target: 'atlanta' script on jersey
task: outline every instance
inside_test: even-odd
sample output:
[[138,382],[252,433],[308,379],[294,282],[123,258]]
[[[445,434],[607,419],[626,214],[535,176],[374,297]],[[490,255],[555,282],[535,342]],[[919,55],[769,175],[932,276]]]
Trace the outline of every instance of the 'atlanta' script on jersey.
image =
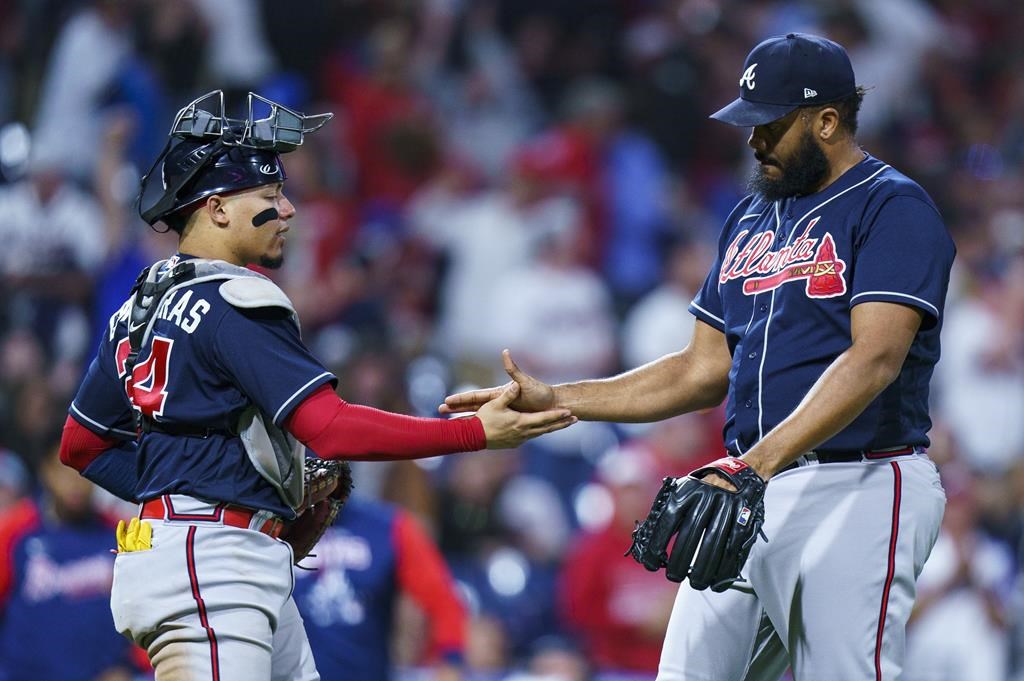
[[793,243],[773,252],[769,250],[775,239],[775,231],[770,229],[755,235],[740,250],[740,243],[750,234],[749,230],[742,230],[727,248],[720,271],[719,280],[721,284],[734,280],[743,279],[742,291],[746,295],[754,295],[772,290],[790,281],[806,281],[806,294],[812,298],[829,298],[844,295],[848,289],[843,275],[847,268],[845,262],[836,255],[835,243],[831,234],[826,232],[821,239],[809,237],[810,232],[820,220],[820,216],[809,220],[806,227]]

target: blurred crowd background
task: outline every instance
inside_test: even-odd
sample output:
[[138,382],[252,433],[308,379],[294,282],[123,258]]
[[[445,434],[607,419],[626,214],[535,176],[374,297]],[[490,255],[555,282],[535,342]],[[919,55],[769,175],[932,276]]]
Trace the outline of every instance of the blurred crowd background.
[[[46,475],[69,403],[107,322],[143,266],[174,252],[175,239],[150,231],[133,210],[139,179],[163,147],[173,114],[185,103],[217,87],[239,104],[249,89],[310,114],[333,110],[337,118],[286,160],[288,196],[296,206],[284,268],[271,274],[297,305],[307,345],[340,377],[339,393],[348,401],[429,417],[448,391],[504,381],[498,352],[507,346],[523,368],[550,383],[599,376],[638,365],[686,345],[693,323],[685,307],[705,276],[721,222],[743,194],[752,159],[745,133],[706,118],[736,95],[741,64],[752,46],[767,36],[800,30],[827,35],[846,46],[866,95],[858,135],[864,148],[920,182],[939,205],[959,248],[943,329],[943,356],[932,385],[932,456],[940,465],[950,503],[939,542],[919,583],[920,600],[909,630],[907,681],[1001,681],[1024,678],[1024,310],[1024,8],[1018,0],[841,0],[827,1],[643,0],[2,0],[0,14],[0,504],[10,517],[34,502],[44,515],[62,488]],[[463,673],[466,679],[652,679],[675,586],[622,557],[634,519],[644,516],[662,475],[680,475],[721,453],[722,413],[714,410],[637,428],[582,423],[511,452],[462,455],[417,462],[357,465],[357,494],[404,507],[440,548],[468,618]],[[399,597],[391,644],[401,676],[431,678],[430,613]],[[48,632],[14,629],[10,589],[22,561],[0,529],[0,678],[16,678],[10,650]],[[94,614],[61,602],[60,620],[72,639]],[[95,493],[86,503],[103,512],[121,511],[110,498]]]

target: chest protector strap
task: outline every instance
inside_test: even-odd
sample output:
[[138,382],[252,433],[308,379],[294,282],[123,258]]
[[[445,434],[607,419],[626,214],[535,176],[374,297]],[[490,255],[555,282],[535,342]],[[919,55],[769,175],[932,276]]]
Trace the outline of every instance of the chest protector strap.
[[[125,364],[127,375],[131,376],[138,361],[140,351],[148,335],[161,301],[170,289],[177,285],[193,279],[196,275],[195,266],[190,262],[179,262],[168,272],[161,273],[162,261],[143,270],[138,277],[131,291],[132,305],[128,321],[129,352]],[[139,410],[133,410],[137,432],[147,432],[148,421]]]

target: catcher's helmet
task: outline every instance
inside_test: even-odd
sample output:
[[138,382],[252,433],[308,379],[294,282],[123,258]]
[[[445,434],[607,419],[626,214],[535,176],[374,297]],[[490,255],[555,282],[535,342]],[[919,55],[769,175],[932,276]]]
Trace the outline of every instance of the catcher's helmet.
[[[293,150],[302,144],[305,134],[317,130],[332,117],[331,113],[306,116],[252,93],[248,97],[248,116],[244,119],[232,119],[224,115],[223,91],[217,90],[195,100],[179,111],[172,126],[168,143],[143,179],[138,204],[139,215],[150,225],[187,208],[212,195],[245,189],[282,181],[287,178],[279,155]],[[254,102],[270,108],[266,118],[255,119],[253,113]],[[205,103],[215,105],[215,114],[201,107]]]

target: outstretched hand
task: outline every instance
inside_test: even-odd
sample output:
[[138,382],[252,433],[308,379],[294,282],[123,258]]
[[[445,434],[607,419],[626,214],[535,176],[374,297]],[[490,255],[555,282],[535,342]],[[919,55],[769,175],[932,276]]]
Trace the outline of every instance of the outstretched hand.
[[488,449],[500,449],[517,447],[527,440],[543,434],[566,428],[577,421],[568,409],[553,409],[531,413],[525,413],[511,409],[510,405],[520,396],[520,385],[514,381],[503,387],[495,398],[482,405],[476,413],[484,428]]
[[512,380],[505,385],[459,393],[446,397],[444,403],[439,406],[439,413],[446,415],[477,411],[485,404],[495,399],[514,384],[518,386],[518,394],[509,405],[511,409],[522,412],[540,412],[552,409],[556,406],[555,394],[551,386],[523,372],[512,359],[510,351],[506,349],[502,353],[503,367]]

